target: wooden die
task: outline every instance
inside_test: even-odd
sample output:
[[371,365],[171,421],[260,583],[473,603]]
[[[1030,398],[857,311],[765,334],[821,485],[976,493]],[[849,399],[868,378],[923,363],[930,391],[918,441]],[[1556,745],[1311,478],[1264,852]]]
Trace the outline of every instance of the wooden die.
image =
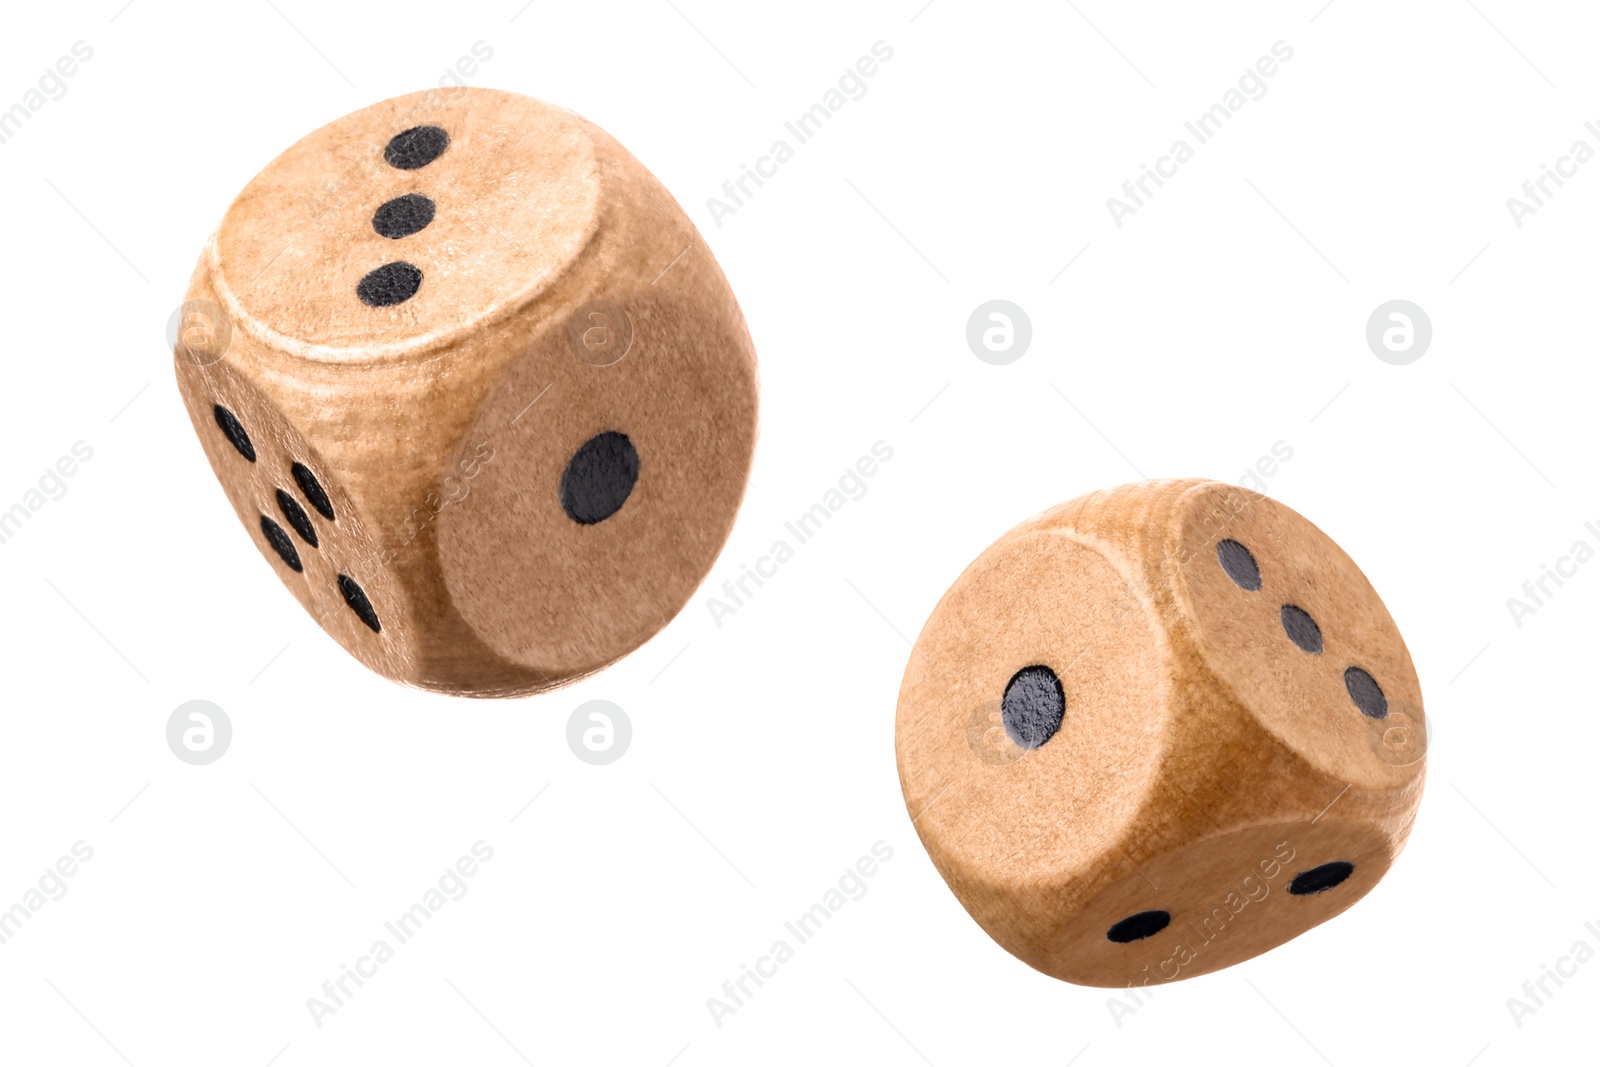
[[367,666],[400,682],[449,693],[496,697],[537,691],[592,673],[646,641],[677,613],[711,566],[730,529],[746,485],[756,431],[757,377],[754,347],[725,278],[683,210],[647,170],[608,134],[574,114],[507,92],[459,88],[395,97],[313,131],[271,162],[237,197],[201,256],[185,305],[174,359],[181,393],[204,450],[235,511],[282,581],[335,639]]
[[899,694],[896,755],[909,814],[934,864],[970,914],[1004,948],[1046,974],[1079,984],[1113,986],[1152,984],[1200,975],[1248,959],[1338,914],[1371,889],[1390,867],[1409,834],[1422,793],[1426,734],[1419,681],[1396,625],[1361,570],[1333,541],[1293,510],[1257,493],[1214,482],[1165,480],[1095,493],[1046,512],[1006,533],[965,570],[938,604],[916,642]]

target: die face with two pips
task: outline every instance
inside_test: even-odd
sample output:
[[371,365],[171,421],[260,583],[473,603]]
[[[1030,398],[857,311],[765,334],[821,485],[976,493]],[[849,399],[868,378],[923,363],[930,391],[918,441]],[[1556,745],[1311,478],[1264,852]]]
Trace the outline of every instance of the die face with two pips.
[[901,688],[896,727],[897,759],[909,814],[934,863],[966,909],[1002,946],[1041,971],[1075,983],[1105,986],[1153,984],[1204,974],[1252,957],[1338,914],[1375,886],[1405,843],[1421,796],[1426,735],[1419,682],[1395,623],[1358,567],[1327,536],[1291,509],[1252,492],[1212,482],[1174,481],[1139,484],[1084,497],[1021,524],[984,552],[945,594],[918,639]]
[[208,341],[174,349],[179,388],[213,470],[259,549],[318,622],[364,664],[400,682],[467,696],[536,692],[590,674],[642,644],[676,614],[712,565],[741,502],[755,441],[757,386],[755,353],[734,297],[708,249],[677,203],[617,141],[575,115],[512,93],[461,88],[394,98],[316,130],[270,163],[238,196],[199,261],[186,304],[220,320]]

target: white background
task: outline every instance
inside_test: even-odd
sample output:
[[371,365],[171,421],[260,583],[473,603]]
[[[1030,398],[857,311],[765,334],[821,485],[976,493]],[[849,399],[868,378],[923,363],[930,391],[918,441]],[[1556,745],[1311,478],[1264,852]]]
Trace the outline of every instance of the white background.
[[[1600,521],[1594,482],[1596,162],[1517,228],[1505,202],[1600,119],[1595,13],[1578,6],[1456,2],[1124,6],[959,2],[744,4],[681,0],[621,4],[104,1],[10,9],[0,41],[0,109],[81,39],[94,55],[0,152],[8,321],[0,511],[81,439],[94,455],[0,552],[5,677],[0,768],[0,908],[14,903],[80,839],[94,855],[0,952],[0,1062],[89,1065],[967,1063],[1509,1064],[1592,1061],[1600,962],[1586,964],[1518,1027],[1506,1002],[1600,923],[1591,825],[1599,738],[1592,671],[1600,564],[1587,564],[1519,627],[1505,603]],[[179,403],[162,331],[206,238],[245,181],[300,135],[375,100],[429,86],[480,39],[494,55],[471,80],[569,106],[610,130],[659,176],[706,235],[740,298],[762,360],[762,433],[745,508],[706,586],[665,632],[602,676],[536,699],[489,704],[406,691],[358,667],[284,591],[224,502]],[[1279,441],[1293,450],[1267,488],[1339,540],[1381,591],[1415,655],[1434,732],[1427,791],[1410,845],[1383,884],[1343,917],[1238,968],[1164,988],[1131,1015],[1014,961],[968,919],[921,851],[896,785],[891,724],[910,638],[962,567],[1018,520],[1087,491],[1145,477],[1203,475],[1235,482]],[[880,439],[895,450],[867,488],[720,629],[704,603]],[[479,839],[495,852],[456,900],[319,1029],[305,1005]],[[881,39],[895,51],[856,99],[720,229],[705,203]],[[719,1029],[705,1002],[881,839],[894,855],[818,936]],[[1139,213],[1114,226],[1105,203],[1281,39],[1294,57]],[[963,339],[969,313],[990,298],[1014,300],[1032,317],[1033,346],[1009,367],[980,363]],[[195,697],[226,708],[235,738],[215,765],[186,766],[165,745],[167,716]],[[1380,363],[1363,339],[1372,309],[1401,297],[1432,317],[1433,346],[1409,367]],[[589,767],[564,742],[567,716],[596,697],[626,708],[635,739],[618,763]]]

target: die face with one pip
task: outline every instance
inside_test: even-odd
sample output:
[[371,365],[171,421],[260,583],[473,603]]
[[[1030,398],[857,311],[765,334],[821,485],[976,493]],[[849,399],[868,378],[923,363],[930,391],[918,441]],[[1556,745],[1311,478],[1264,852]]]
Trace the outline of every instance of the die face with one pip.
[[1420,684],[1396,625],[1363,573],[1331,539],[1291,509],[1259,494],[1215,482],[1166,480],[1098,492],[1053,509],[1011,530],[970,565],[940,601],[916,642],[900,691],[896,727],[897,760],[909,814],[936,867],[969,913],[1003,947],[1039,970],[1067,981],[1100,987],[1154,984],[1208,973],[1259,954],[1340,913],[1376,885],[1403,846],[1422,795],[1426,735]]
[[754,349],[729,285],[687,216],[649,172],[609,135],[574,114],[512,93],[460,88],[397,97],[335,121],[293,145],[246,185],[204,251],[192,282],[174,357],[181,394],[214,472],[257,547],[317,622],[365,665],[400,682],[454,694],[493,696],[535,692],[592,673],[646,641],[677,613],[710,568],[730,529],[747,481],[756,431],[757,379]]

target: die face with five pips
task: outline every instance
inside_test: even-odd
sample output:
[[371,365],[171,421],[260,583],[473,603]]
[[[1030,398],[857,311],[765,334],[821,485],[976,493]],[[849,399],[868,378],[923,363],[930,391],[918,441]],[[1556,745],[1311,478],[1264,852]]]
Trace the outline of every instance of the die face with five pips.
[[747,481],[756,430],[757,381],[754,349],[728,283],[680,206],[616,140],[575,115],[512,93],[460,88],[398,97],[337,120],[290,147],[245,187],[200,258],[184,310],[208,322],[200,340],[180,339],[174,354],[179,387],[203,448],[238,515],[282,580],[328,632],[371,668],[406,684],[471,696],[536,692],[594,672],[646,641],[678,612],[710,567],[730,529]]
[[1422,790],[1426,732],[1419,681],[1397,627],[1365,576],[1333,541],[1294,511],[1257,493],[1213,482],[1169,481],[1126,486],[1081,498],[1021,524],[985,551],[948,590],[919,636],[902,684],[896,723],[897,760],[909,814],[934,863],[968,912],[1006,949],[1047,974],[1082,985],[1152,985],[1203,974],[1255,956],[1334,916],[1368,892],[1390,867],[1410,831]]

